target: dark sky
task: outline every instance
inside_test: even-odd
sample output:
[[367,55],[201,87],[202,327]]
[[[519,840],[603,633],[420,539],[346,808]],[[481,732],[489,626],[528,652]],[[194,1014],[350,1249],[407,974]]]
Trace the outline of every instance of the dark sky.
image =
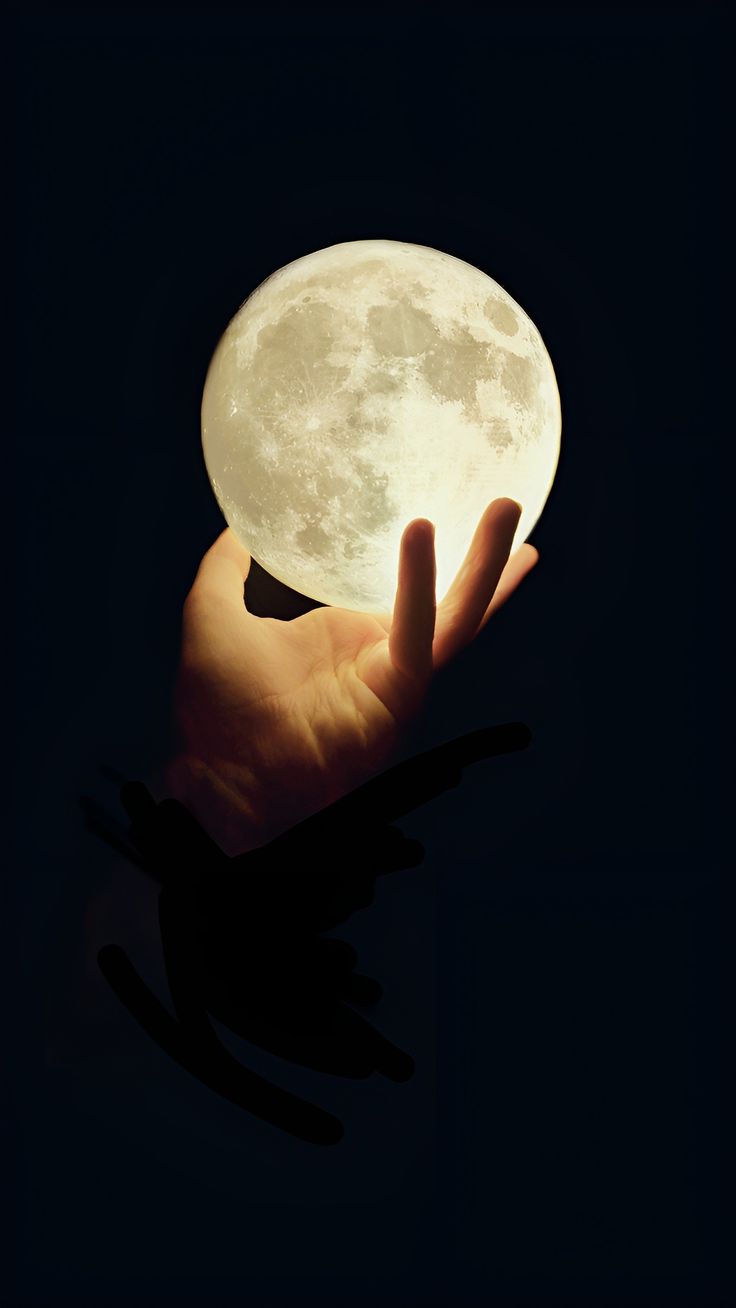
[[[139,9],[25,6],[15,22],[18,408],[10,496],[17,590],[12,706],[21,721],[14,765],[18,849],[13,879],[18,955],[12,980],[20,1046],[14,1111],[17,1302],[22,1305],[183,1303],[467,1305],[715,1305],[727,1302],[726,1221],[720,1165],[725,1108],[721,1084],[724,949],[720,613],[724,598],[725,296],[726,79],[733,59],[724,9],[713,6],[600,8],[453,5]],[[522,720],[534,734],[528,751],[473,766],[459,787],[407,817],[402,827],[426,845],[424,865],[381,882],[374,905],[342,929],[386,991],[374,1020],[417,1064],[411,1082],[339,1081],[246,1049],[251,1064],[341,1116],[346,1137],[330,1151],[296,1141],[227,1104],[173,1063],[134,1024],[96,973],[93,943],[156,944],[155,895],[84,828],[78,797],[91,794],[117,812],[117,791],[97,773],[101,762],[144,780],[160,757],[183,600],[202,554],[222,526],[200,454],[199,403],[209,357],[232,312],[266,275],[312,249],[377,235],[435,246],[482,268],[508,289],[538,325],[556,367],[563,412],[562,453],[555,486],[534,536],[542,561],[519,593],[435,687],[416,744],[425,748],[485,725]],[[280,598],[256,571],[251,584],[264,610]]]

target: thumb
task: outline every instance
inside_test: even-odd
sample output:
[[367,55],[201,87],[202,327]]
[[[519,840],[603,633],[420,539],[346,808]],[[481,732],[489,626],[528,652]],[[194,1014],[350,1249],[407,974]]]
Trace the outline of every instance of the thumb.
[[221,603],[236,603],[241,609],[243,605],[243,588],[251,567],[251,555],[228,526],[219,536],[203,557],[187,600],[214,598]]

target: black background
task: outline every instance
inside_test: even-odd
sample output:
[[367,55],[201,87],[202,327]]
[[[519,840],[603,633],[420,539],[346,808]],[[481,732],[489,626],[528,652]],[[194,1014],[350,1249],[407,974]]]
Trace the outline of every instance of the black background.
[[[731,57],[724,11],[714,7],[497,9],[458,5],[114,10],[27,8],[17,15],[18,413],[10,507],[16,511],[17,657],[12,703],[22,721],[15,761],[17,968],[11,984],[20,1045],[12,1134],[20,1146],[15,1198],[19,1303],[211,1303],[707,1305],[727,1302],[726,1225],[721,1173],[722,945],[719,608],[724,584],[719,496],[724,438],[725,77]],[[338,1082],[243,1048],[243,1059],[340,1115],[347,1134],[331,1151],[295,1141],[221,1101],[148,1042],[96,975],[95,948],[110,939],[126,946],[155,983],[155,897],[84,829],[77,797],[92,793],[115,809],[116,793],[95,771],[101,761],[145,779],[161,757],[182,602],[202,554],[222,526],[200,454],[199,403],[209,357],[232,312],[269,272],[316,248],[379,235],[445,249],[495,276],[536,321],[556,367],[564,419],[557,480],[533,539],[542,561],[512,601],[436,685],[416,742],[422,748],[496,721],[524,720],[535,734],[529,751],[469,768],[461,787],[419,810],[402,825],[427,846],[424,865],[381,883],[376,904],[340,931],[386,988],[375,1022],[417,1061],[411,1082]],[[257,571],[249,585],[265,611],[280,598]]]

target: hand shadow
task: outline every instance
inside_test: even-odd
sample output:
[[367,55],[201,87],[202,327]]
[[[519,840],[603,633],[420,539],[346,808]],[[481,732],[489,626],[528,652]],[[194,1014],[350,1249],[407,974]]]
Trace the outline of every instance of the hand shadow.
[[247,1041],[294,1063],[336,1076],[363,1078],[376,1071],[397,1082],[410,1078],[415,1064],[351,1006],[375,1005],[383,991],[376,981],[355,971],[358,956],[348,943],[322,935],[374,901],[376,877],[420,864],[425,850],[391,823],[460,782],[463,768],[482,759],[526,748],[532,738],[526,725],[516,723],[478,730],[401,763],[264,846],[237,857],[227,857],[182,804],[169,798],[157,804],[143,784],[125,781],[119,794],[131,824],[126,837],[119,823],[91,800],[81,800],[88,828],[121,851],[160,885],[159,919],[166,974],[176,1018],[171,1015],[142,980],[119,945],[108,944],[97,953],[100,969],[116,995],[154,1041],[183,1067],[234,1104],[305,1141],[328,1145],[342,1139],[343,1126],[335,1116],[247,1070],[223,1045],[210,1022],[210,1015]]

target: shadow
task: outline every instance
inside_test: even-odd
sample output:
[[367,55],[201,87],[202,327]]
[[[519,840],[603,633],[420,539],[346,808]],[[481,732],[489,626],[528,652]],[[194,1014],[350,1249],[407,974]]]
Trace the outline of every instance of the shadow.
[[136,972],[123,949],[112,943],[98,951],[99,968],[120,1000],[151,1038],[186,1070],[242,1109],[312,1144],[334,1144],[343,1137],[339,1119],[246,1069],[223,1045],[209,1019],[214,1018],[239,1037],[286,1060],[331,1075],[363,1079],[376,1072],[398,1083],[412,1077],[413,1059],[385,1038],[356,1008],[375,1006],[382,996],[380,983],[356,971],[357,953],[348,943],[323,935],[372,903],[378,877],[421,864],[425,850],[393,825],[401,817],[461,782],[463,769],[477,761],[526,748],[532,738],[526,725],[514,723],[476,731],[401,763],[265,845],[237,857],[227,857],[185,807],[173,798],[157,803],[142,782],[127,781],[108,769],[108,778],[118,783],[128,826],[85,797],[81,800],[87,826],[159,884],[159,923],[167,980],[176,1017],[172,1017]]

